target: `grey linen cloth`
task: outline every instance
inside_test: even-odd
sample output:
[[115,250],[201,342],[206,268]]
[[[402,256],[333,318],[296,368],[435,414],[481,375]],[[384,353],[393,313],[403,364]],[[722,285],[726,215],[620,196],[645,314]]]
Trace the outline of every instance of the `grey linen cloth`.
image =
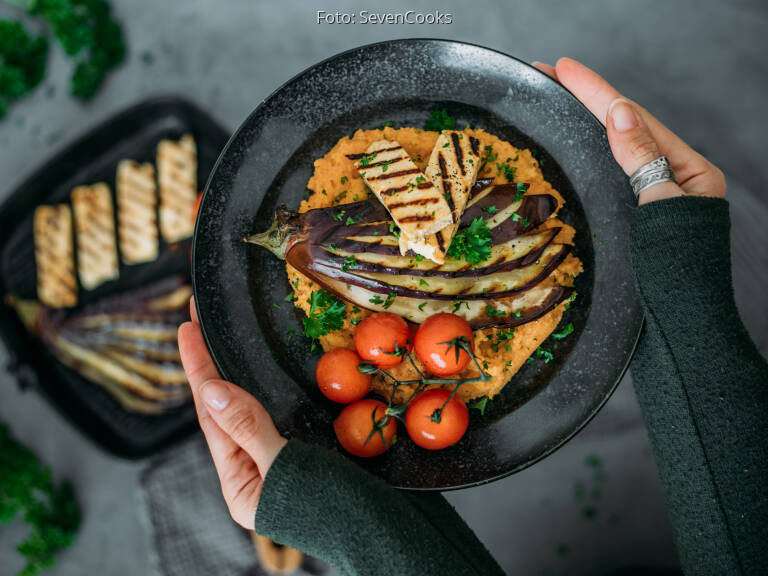
[[[260,567],[249,532],[243,529],[231,519],[222,496],[217,475],[203,437],[198,433],[192,438],[150,459],[140,475],[139,497],[144,509],[144,518],[149,533],[151,573],[160,576],[256,576],[268,573]],[[335,573],[318,560],[306,556],[301,569],[293,574],[299,576],[329,576]]]

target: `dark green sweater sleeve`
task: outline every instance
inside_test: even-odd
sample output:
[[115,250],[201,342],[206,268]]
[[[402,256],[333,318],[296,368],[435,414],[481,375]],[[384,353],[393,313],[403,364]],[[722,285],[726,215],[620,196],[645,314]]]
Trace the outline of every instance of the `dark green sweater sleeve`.
[[289,545],[323,560],[345,575],[395,575],[444,576],[451,575],[491,576],[504,573],[471,530],[442,496],[436,493],[413,493],[394,489],[338,454],[293,440],[281,450],[265,478],[255,520],[255,531],[282,544]]
[[733,574],[768,575],[768,367],[742,324],[733,297],[730,255],[728,202],[720,199],[683,197],[646,204],[635,211],[631,233],[632,259],[636,285],[645,311],[645,326],[631,369],[633,379],[656,456],[682,565],[686,574],[727,576]]

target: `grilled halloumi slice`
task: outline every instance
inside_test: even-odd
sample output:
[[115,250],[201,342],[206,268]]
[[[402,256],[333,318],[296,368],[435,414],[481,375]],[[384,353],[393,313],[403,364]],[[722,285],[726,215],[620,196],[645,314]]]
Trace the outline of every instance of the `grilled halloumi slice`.
[[363,156],[356,161],[355,165],[364,181],[387,209],[403,235],[416,239],[430,235],[453,223],[453,216],[447,200],[435,186],[421,171],[397,141],[380,140],[370,145]]
[[160,199],[159,217],[161,234],[166,242],[176,242],[192,236],[194,229],[194,208],[198,192],[197,187],[197,157],[195,141],[191,134],[185,134],[178,142],[166,139],[159,141],[157,149],[157,164]]
[[94,289],[106,281],[116,279],[119,275],[119,268],[116,242],[113,205],[110,189],[104,182],[87,186],[78,186],[72,190],[71,199],[75,222],[78,270],[81,285],[88,290]]
[[71,210],[69,206],[64,204],[53,206],[38,206],[35,211],[33,223],[36,265],[37,269],[37,292],[39,301],[46,306],[53,308],[74,307],[77,303],[77,283],[75,271]]
[[122,261],[128,265],[153,261],[158,257],[159,243],[157,224],[157,198],[154,166],[150,163],[141,164],[132,160],[123,160],[118,164],[116,181],[118,214],[118,233],[120,250]]
[[433,260],[442,263],[455,233],[479,171],[480,160],[479,153],[479,141],[475,138],[458,131],[444,130],[437,139],[425,172],[427,177],[443,194],[450,206],[453,214],[453,223],[437,232],[434,236],[425,238],[424,243],[429,246],[433,246],[435,250]]

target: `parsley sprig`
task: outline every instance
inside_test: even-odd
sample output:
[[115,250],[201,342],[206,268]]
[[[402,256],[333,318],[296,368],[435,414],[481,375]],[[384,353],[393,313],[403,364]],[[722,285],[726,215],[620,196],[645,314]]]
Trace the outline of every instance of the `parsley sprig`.
[[423,130],[430,131],[440,132],[444,130],[454,130],[456,121],[455,118],[449,115],[445,109],[441,109],[439,110],[432,110],[430,113],[430,117],[425,121]]
[[310,310],[308,316],[303,319],[304,335],[310,338],[316,339],[342,327],[346,316],[346,305],[327,290],[320,289],[312,292],[307,302],[310,304]]
[[491,254],[491,231],[483,218],[477,217],[469,226],[458,231],[454,237],[447,253],[448,256],[457,260],[462,258],[473,265],[477,265],[489,259]]

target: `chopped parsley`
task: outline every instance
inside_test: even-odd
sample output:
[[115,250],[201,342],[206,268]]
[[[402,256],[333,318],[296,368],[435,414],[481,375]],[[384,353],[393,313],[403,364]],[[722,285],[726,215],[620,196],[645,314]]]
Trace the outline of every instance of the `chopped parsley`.
[[347,272],[358,263],[354,256],[347,256],[345,257],[344,258],[344,262],[342,268],[343,271]]
[[512,349],[509,343],[505,343],[512,339],[514,336],[514,328],[505,329],[501,328],[496,336],[496,342],[491,344],[491,347],[494,352],[498,352],[499,344],[504,343],[504,347],[506,351],[511,351]]
[[360,166],[363,167],[369,166],[377,156],[377,153],[372,153],[372,154],[364,156],[360,159]]
[[346,212],[344,209],[340,209],[337,213],[333,215],[333,220],[339,222],[341,221]]
[[516,222],[520,220],[521,220],[521,216],[516,212],[511,215],[512,222]]
[[458,301],[454,303],[454,307],[453,308],[452,313],[457,313],[460,309],[463,304],[468,310],[469,308],[469,304],[465,301]]
[[428,303],[427,301],[423,301],[418,307],[419,310],[422,311],[424,310],[424,308]]
[[426,182],[426,178],[423,176],[418,176],[415,180],[416,184],[420,184]]
[[395,237],[399,239],[400,237],[400,230],[395,226],[394,222],[390,222],[389,225],[389,230]]
[[511,158],[507,158],[504,163],[496,163],[497,169],[497,174],[503,174],[506,179],[511,182],[515,179],[517,167],[511,166],[510,162],[512,161]]
[[350,318],[350,322],[353,326],[357,326],[360,323],[362,319],[360,315],[356,316],[354,316]]
[[347,226],[351,226],[356,224],[362,221],[362,216],[360,216],[356,219],[355,219],[351,217],[347,217],[345,224]]
[[393,121],[386,121],[377,127],[378,130],[384,130],[385,127],[393,127]]
[[498,213],[498,209],[495,205],[492,205],[488,206],[482,207],[482,211],[484,211],[491,215]]
[[474,400],[468,404],[469,408],[478,410],[483,416],[484,414],[488,400],[487,396]]
[[293,302],[297,300],[297,295],[296,297],[295,293],[292,292],[285,296],[284,301],[287,302]]
[[386,161],[382,162],[381,166],[381,170],[382,172],[386,172],[388,169],[389,165],[390,165],[394,162],[391,160]]
[[369,299],[369,302],[375,305],[378,305],[384,303],[384,300],[378,295],[376,295]]
[[332,201],[333,203],[337,203],[341,200],[345,198],[347,195],[347,190],[345,190],[335,196],[334,197]]
[[568,310],[571,306],[576,297],[577,293],[574,291],[569,297],[566,301],[564,308],[566,310]]
[[347,176],[342,176],[340,180],[340,182],[342,185],[346,183],[348,180]]
[[491,162],[495,162],[499,154],[493,152],[492,145],[488,145],[484,147],[484,155],[482,159],[482,162],[480,166],[479,171],[485,170],[487,164]]
[[522,223],[524,227],[528,227],[530,225],[530,221],[526,218],[523,218]]
[[419,281],[419,286],[429,287],[429,283],[425,280],[422,277]]
[[535,351],[537,357],[543,359],[545,364],[551,362],[553,359],[553,354],[540,346]]
[[516,202],[522,199],[527,189],[527,187],[524,183],[520,182],[516,184],[516,190],[515,195],[513,201]]
[[389,293],[386,299],[383,304],[384,309],[388,309],[394,302],[396,297],[396,293],[392,292],[390,293]]
[[448,250],[447,256],[458,260],[462,258],[469,263],[477,265],[490,258],[491,252],[491,231],[484,219],[479,217],[475,219],[469,226],[458,231],[454,237]]
[[574,328],[573,323],[569,323],[559,331],[552,334],[552,339],[559,340],[563,339],[573,332],[574,332]]
[[440,132],[444,130],[453,130],[455,127],[455,118],[449,115],[445,109],[435,110],[430,112],[430,117],[425,121],[423,129],[426,131],[431,131]]
[[493,317],[497,317],[506,316],[506,312],[502,310],[497,309],[489,305],[488,304],[485,308],[486,314]]
[[522,317],[522,313],[523,309],[522,308],[518,310],[511,313],[512,316],[518,319],[521,319]]
[[308,301],[310,308],[308,316],[303,319],[304,334],[309,338],[316,339],[320,336],[328,334],[331,330],[336,330],[341,328],[346,317],[346,305],[327,290],[321,289],[312,292]]

